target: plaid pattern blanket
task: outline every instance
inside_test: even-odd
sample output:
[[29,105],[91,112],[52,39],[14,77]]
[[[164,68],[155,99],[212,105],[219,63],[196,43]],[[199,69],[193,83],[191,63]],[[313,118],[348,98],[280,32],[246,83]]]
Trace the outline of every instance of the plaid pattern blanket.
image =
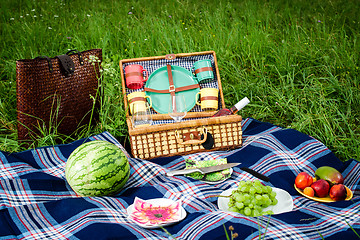
[[[226,239],[224,229],[232,225],[239,236],[237,239],[258,239],[260,234],[267,239],[356,239],[360,233],[360,162],[353,160],[342,162],[325,146],[314,138],[291,129],[285,129],[249,118],[243,120],[244,146],[236,150],[194,154],[186,156],[155,159],[151,161],[129,158],[131,169],[130,177],[122,192],[113,197],[77,197],[66,182],[64,171],[67,158],[74,149],[84,142],[100,139],[111,142],[122,148],[118,141],[107,132],[65,145],[46,147],[15,153],[0,152],[0,239],[167,239]],[[288,191],[293,198],[294,206],[293,211],[276,215],[256,218],[219,210],[217,206],[217,195],[229,188],[234,188],[239,180],[256,180],[253,176],[235,167],[231,179],[216,185],[211,185],[184,176],[166,177],[166,171],[184,168],[186,158],[205,160],[225,157],[231,162],[241,162],[242,167],[249,167],[270,177],[271,181],[265,184]],[[295,177],[300,171],[305,171],[313,175],[317,168],[324,165],[331,166],[341,171],[345,179],[345,183],[354,193],[353,200],[328,203],[321,203],[310,200],[298,194],[293,186]],[[126,208],[133,203],[135,196],[145,199],[158,198],[181,199],[188,216],[182,221],[166,227],[167,233],[162,229],[143,229],[127,218]]]

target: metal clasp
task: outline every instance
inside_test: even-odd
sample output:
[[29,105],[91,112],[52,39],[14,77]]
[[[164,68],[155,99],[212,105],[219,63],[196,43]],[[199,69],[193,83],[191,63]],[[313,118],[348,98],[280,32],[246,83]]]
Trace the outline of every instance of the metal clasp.
[[167,54],[165,57],[165,59],[170,60],[172,60],[176,58],[175,54]]
[[174,85],[170,85],[169,88],[169,92],[175,92],[175,86]]

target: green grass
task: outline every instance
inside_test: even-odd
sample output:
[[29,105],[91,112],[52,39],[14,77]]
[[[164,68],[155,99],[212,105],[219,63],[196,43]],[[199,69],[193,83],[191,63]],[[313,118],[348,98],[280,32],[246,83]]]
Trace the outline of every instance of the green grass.
[[16,60],[44,55],[54,56],[74,48],[82,50],[102,47],[106,68],[103,84],[104,88],[99,123],[89,131],[82,131],[73,138],[50,133],[40,138],[32,147],[50,144],[54,141],[66,142],[107,130],[122,141],[126,141],[127,131],[121,93],[121,80],[118,64],[120,59],[155,56],[176,53],[214,50],[217,55],[226,104],[228,108],[246,95],[252,101],[240,114],[244,117],[251,117],[284,127],[293,128],[319,139],[343,161],[351,158],[360,159],[360,90],[359,67],[360,45],[359,41],[360,27],[358,1],[333,0],[255,1],[251,0],[237,1],[177,1],[173,0],[143,1],[59,1],[4,0],[1,7],[0,105],[0,150],[19,151],[26,148],[17,143],[16,124]]

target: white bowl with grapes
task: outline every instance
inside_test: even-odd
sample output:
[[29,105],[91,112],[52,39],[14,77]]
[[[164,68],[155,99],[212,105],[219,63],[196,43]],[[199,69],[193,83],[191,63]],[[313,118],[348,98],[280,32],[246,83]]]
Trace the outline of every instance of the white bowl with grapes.
[[282,189],[277,188],[268,186],[264,186],[258,179],[254,181],[240,181],[238,187],[229,189],[221,193],[218,199],[218,206],[220,210],[240,213],[246,216],[250,216],[252,217],[264,215],[278,214],[286,212],[292,211],[293,207],[293,201],[291,195],[286,191]]

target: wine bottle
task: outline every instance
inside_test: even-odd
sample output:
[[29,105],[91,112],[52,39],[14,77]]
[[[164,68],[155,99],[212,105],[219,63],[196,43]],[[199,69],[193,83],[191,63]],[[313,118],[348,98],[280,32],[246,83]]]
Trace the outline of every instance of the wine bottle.
[[232,107],[230,109],[224,108],[220,110],[212,116],[215,117],[227,115],[235,114],[244,107],[250,102],[248,98],[246,97],[245,97],[237,103]]

